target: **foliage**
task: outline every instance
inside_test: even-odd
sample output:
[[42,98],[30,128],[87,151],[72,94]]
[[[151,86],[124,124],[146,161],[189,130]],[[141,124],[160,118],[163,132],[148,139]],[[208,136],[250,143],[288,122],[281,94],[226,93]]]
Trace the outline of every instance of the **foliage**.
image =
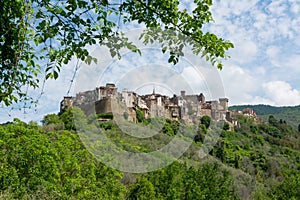
[[260,118],[267,122],[270,115],[274,116],[276,119],[280,119],[284,120],[288,123],[287,124],[291,125],[296,129],[297,129],[300,122],[299,116],[300,110],[300,106],[291,106],[281,107],[277,107],[266,105],[244,105],[240,106],[233,106],[229,107],[229,110],[242,110],[246,108],[252,108]]
[[230,126],[228,122],[224,122],[223,129],[223,130],[228,131],[230,128]]
[[273,199],[299,199],[300,197],[300,189],[299,191],[300,185],[300,175],[299,171],[294,171],[296,172],[290,172],[288,176],[268,193],[270,194],[268,195],[272,196]]
[[270,115],[268,121],[270,125],[275,126],[279,123],[276,118],[272,115]]
[[101,128],[105,130],[111,130],[114,126],[112,122],[99,122],[100,129]]
[[43,125],[55,124],[59,124],[63,122],[62,121],[58,115],[54,114],[47,114],[49,115],[45,115],[42,120],[43,121],[41,121]]
[[[144,174],[132,174],[122,178],[123,174],[100,163],[86,150],[78,135],[67,130],[49,130],[44,128],[52,124],[52,121],[57,122],[57,117],[51,114],[44,117],[46,124],[41,127],[35,123],[31,122],[27,124],[17,119],[12,122],[0,125],[0,198],[21,199],[155,199],[256,199],[299,199],[300,137],[298,131],[273,116],[270,120],[277,123],[270,123],[260,122],[242,115],[233,116],[238,123],[234,130],[222,130],[219,140],[208,155],[200,160],[198,156],[200,144],[192,144],[190,148],[179,160],[164,168]],[[107,125],[111,124],[111,128],[107,128],[104,132],[110,140],[123,150],[134,152],[153,152],[166,146],[173,138],[175,132],[180,130],[183,125],[177,121],[157,119],[151,119],[151,122],[163,120],[162,127],[167,127],[171,134],[159,133],[150,138],[141,138],[133,137],[124,132],[117,126],[111,122],[102,122]],[[75,107],[76,112],[68,113],[80,126],[76,131],[81,132],[81,127],[88,129],[94,121],[88,120],[80,109]],[[203,123],[198,123],[197,135],[206,136],[215,125],[213,120],[208,130]],[[134,124],[143,128],[145,124]],[[183,134],[181,137],[190,137]],[[126,177],[131,179],[126,181]]]
[[155,188],[156,196],[162,199],[237,199],[236,193],[232,186],[233,186],[232,178],[227,171],[220,170],[218,164],[206,164],[202,166],[194,167],[190,167],[185,164],[186,163],[182,164],[178,162],[175,162],[163,169],[145,175]]
[[198,194],[203,199],[207,198],[216,199],[237,198],[232,183],[232,179],[227,171],[219,171],[218,165],[207,165],[195,168],[179,162],[176,162],[164,169],[141,175],[133,182],[126,187],[120,183],[122,173],[107,167],[96,160],[84,147],[77,134],[68,131],[50,132],[46,132],[38,126],[30,126],[16,119],[15,122],[0,126],[0,190],[4,192],[2,194],[13,199],[39,199],[43,198],[52,199],[141,199],[169,199],[180,198],[187,199],[196,198]]
[[205,125],[206,128],[209,128],[211,121],[211,117],[210,117],[206,115],[202,117],[201,116],[200,122],[201,120],[201,124]]
[[196,142],[200,142],[203,143],[205,136],[206,135],[208,131],[205,125],[200,123],[199,122],[198,131],[197,129],[197,134],[194,138],[195,143]]
[[170,124],[169,123],[165,123],[162,129],[162,131],[165,135],[166,134],[170,136],[174,136],[174,132]]
[[[210,154],[220,159],[220,161],[227,165],[241,170],[253,176],[261,186],[253,194],[255,198],[259,199],[272,196],[272,199],[285,199],[298,198],[292,191],[287,188],[281,190],[277,190],[281,185],[280,181],[285,177],[285,171],[289,171],[288,176],[290,176],[290,170],[294,170],[299,169],[300,148],[299,145],[300,137],[296,130],[283,122],[282,123],[273,116],[270,117],[270,123],[257,122],[251,118],[241,115],[232,116],[238,121],[238,126],[235,127],[235,132],[222,130],[221,139]],[[289,188],[298,187],[295,180]],[[287,195],[283,198],[282,194]]]
[[137,122],[141,123],[145,121],[145,119],[144,114],[142,110],[138,109],[137,111],[136,109],[136,116]]
[[103,198],[108,199],[119,199],[124,197],[125,192],[125,188],[117,179],[122,175],[115,170],[111,169],[96,161],[94,157],[85,149],[78,136],[68,131],[46,133],[42,129],[19,123],[14,123],[0,126],[0,191],[7,191],[15,199],[31,198],[40,199],[43,197],[49,199],[98,199]]
[[127,199],[137,200],[141,200],[156,199],[155,196],[155,189],[153,185],[147,178],[141,177],[135,183],[130,186],[129,193],[127,197]]
[[208,132],[208,130],[210,126],[212,121],[211,117],[204,115],[206,116],[201,117],[200,122],[198,125],[197,133],[194,137],[194,141],[196,142],[200,142],[203,143],[205,136]]
[[98,113],[97,118],[112,119],[113,119],[113,114],[109,113],[105,113],[101,114],[99,114]]
[[227,58],[226,52],[229,48],[233,48],[233,44],[211,33],[203,31],[203,25],[213,21],[211,13],[209,9],[212,4],[211,0],[194,0],[194,9],[189,11],[179,9],[179,1],[162,0],[158,1],[127,0],[120,3],[112,3],[108,1],[86,0],[33,0],[23,1],[13,0],[11,1],[1,1],[0,8],[0,33],[1,37],[0,44],[0,84],[0,101],[8,105],[21,99],[27,99],[26,92],[22,86],[37,87],[39,82],[39,74],[45,71],[45,78],[58,78],[61,67],[75,57],[87,63],[97,62],[96,58],[91,57],[87,49],[89,45],[99,44],[108,47],[111,56],[121,58],[120,49],[125,47],[133,52],[142,53],[137,47],[124,36],[119,27],[123,24],[136,23],[145,25],[147,30],[141,37],[145,44],[153,43],[154,39],[161,44],[163,54],[169,51],[169,62],[176,64],[183,54],[182,50],[185,45],[191,45],[194,54],[204,56],[213,64],[217,63],[218,68],[222,68],[221,59]]
[[173,136],[177,134],[180,128],[180,122],[176,120],[174,120],[166,119],[163,128],[162,126],[162,131],[165,135],[166,134],[170,136]]
[[64,112],[60,115],[60,118],[63,122],[66,130],[71,130],[76,131],[77,128],[83,128],[87,123],[86,115],[84,113],[79,107],[74,106],[70,108],[69,108]]
[[47,114],[49,115],[45,115],[41,121],[43,125],[43,129],[47,131],[48,132],[60,130],[64,130],[64,123],[58,115],[54,114]]

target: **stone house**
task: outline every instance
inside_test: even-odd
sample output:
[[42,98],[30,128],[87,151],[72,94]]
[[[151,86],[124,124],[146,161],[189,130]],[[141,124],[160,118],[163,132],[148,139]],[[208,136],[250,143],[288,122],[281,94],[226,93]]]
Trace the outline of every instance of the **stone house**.
[[95,90],[80,92],[74,97],[64,97],[60,105],[60,111],[62,112],[68,108],[74,106],[78,106],[88,115],[94,112],[97,114],[108,114],[108,113],[120,115],[120,116],[126,114],[127,120],[136,122],[136,111],[140,109],[143,113],[145,118],[152,117],[162,117],[174,120],[179,120],[186,123],[195,123],[199,121],[202,116],[206,115],[211,117],[216,120],[225,120],[228,112],[228,98],[221,98],[218,100],[206,101],[205,96],[201,93],[198,95],[186,95],[185,91],[181,91],[180,96],[174,94],[172,98],[165,95],[155,93],[155,89],[151,94],[139,95],[137,93],[123,89],[122,92],[118,92],[118,88],[114,84],[108,83],[104,86],[97,87]]

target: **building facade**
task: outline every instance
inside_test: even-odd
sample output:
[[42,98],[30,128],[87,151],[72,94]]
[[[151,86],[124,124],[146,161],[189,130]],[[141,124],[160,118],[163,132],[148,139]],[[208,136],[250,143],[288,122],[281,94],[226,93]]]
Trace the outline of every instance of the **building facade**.
[[63,112],[67,109],[73,106],[78,106],[88,115],[96,112],[96,114],[109,114],[107,113],[122,115],[126,116],[127,120],[136,122],[136,111],[140,109],[143,113],[145,118],[154,117],[162,117],[174,120],[179,120],[185,123],[196,123],[201,117],[206,115],[211,117],[216,120],[226,120],[226,116],[228,117],[228,98],[220,98],[217,102],[217,100],[206,101],[204,94],[200,93],[199,95],[186,95],[185,91],[181,91],[180,96],[174,94],[172,98],[165,95],[155,93],[155,89],[151,94],[139,95],[135,92],[124,89],[122,92],[118,92],[117,87],[113,84],[109,83],[104,86],[101,86],[93,90],[78,93],[75,97],[64,97],[60,105],[60,112]]

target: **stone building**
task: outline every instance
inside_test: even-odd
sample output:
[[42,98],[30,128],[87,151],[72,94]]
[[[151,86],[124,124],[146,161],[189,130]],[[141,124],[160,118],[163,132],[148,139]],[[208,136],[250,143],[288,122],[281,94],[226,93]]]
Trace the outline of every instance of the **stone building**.
[[98,94],[98,99],[96,100],[100,100],[110,98],[116,99],[118,96],[117,88],[116,88],[115,84],[109,83],[107,83],[106,86],[101,86],[98,88],[96,88],[96,90]]
[[179,120],[180,118],[179,114],[180,112],[180,107],[178,106],[178,102],[177,102],[175,97],[171,98],[167,96],[155,93],[155,90],[153,90],[152,94],[142,95],[141,98],[149,110],[149,116],[152,117],[163,117],[168,118],[174,120]]
[[140,109],[143,113],[145,118],[152,117],[162,117],[174,120],[180,120],[186,123],[197,123],[201,117],[206,115],[211,117],[216,120],[226,120],[226,116],[228,116],[228,98],[221,98],[218,100],[206,101],[204,94],[200,93],[199,95],[186,95],[185,91],[181,91],[180,96],[174,94],[172,98],[161,94],[155,93],[155,89],[151,94],[139,95],[137,93],[123,89],[122,92],[118,92],[117,87],[113,84],[109,83],[104,86],[101,86],[93,90],[78,93],[75,97],[65,97],[61,103],[60,108],[61,112],[72,106],[78,106],[88,115],[94,112],[97,114],[108,114],[108,113],[121,115],[126,114],[127,120],[136,122],[136,111]]
[[82,92],[77,93],[75,97],[66,97],[61,101],[60,110],[61,114],[63,112],[70,107],[74,106],[78,106],[79,107],[84,111],[86,115],[91,115],[95,110],[97,114],[104,113],[111,113],[113,112],[111,108],[112,100],[114,99],[118,99],[118,94],[117,89],[114,84],[107,83],[106,86],[102,86],[93,90]]
[[181,110],[181,119],[187,123],[194,123],[198,121],[201,117],[206,115],[211,117],[216,120],[226,120],[226,113],[229,112],[228,109],[228,99],[226,98],[220,98],[219,101],[215,100],[210,101],[206,101],[204,94],[200,93],[199,95],[186,95],[186,91],[181,91],[181,96],[178,97],[178,104]]
[[256,113],[255,112],[252,108],[246,108],[242,110],[243,115],[251,117],[256,117]]

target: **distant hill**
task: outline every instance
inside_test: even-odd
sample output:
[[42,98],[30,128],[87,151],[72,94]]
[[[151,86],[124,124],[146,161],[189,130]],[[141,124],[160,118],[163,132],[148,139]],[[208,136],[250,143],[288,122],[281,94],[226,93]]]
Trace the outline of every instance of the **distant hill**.
[[300,124],[300,105],[298,106],[290,106],[278,107],[267,105],[235,105],[229,107],[229,110],[242,110],[246,108],[251,108],[255,111],[258,116],[259,117],[266,121],[267,121],[269,116],[272,115],[277,119],[280,120],[280,119],[284,120],[289,124],[298,129],[298,125]]

